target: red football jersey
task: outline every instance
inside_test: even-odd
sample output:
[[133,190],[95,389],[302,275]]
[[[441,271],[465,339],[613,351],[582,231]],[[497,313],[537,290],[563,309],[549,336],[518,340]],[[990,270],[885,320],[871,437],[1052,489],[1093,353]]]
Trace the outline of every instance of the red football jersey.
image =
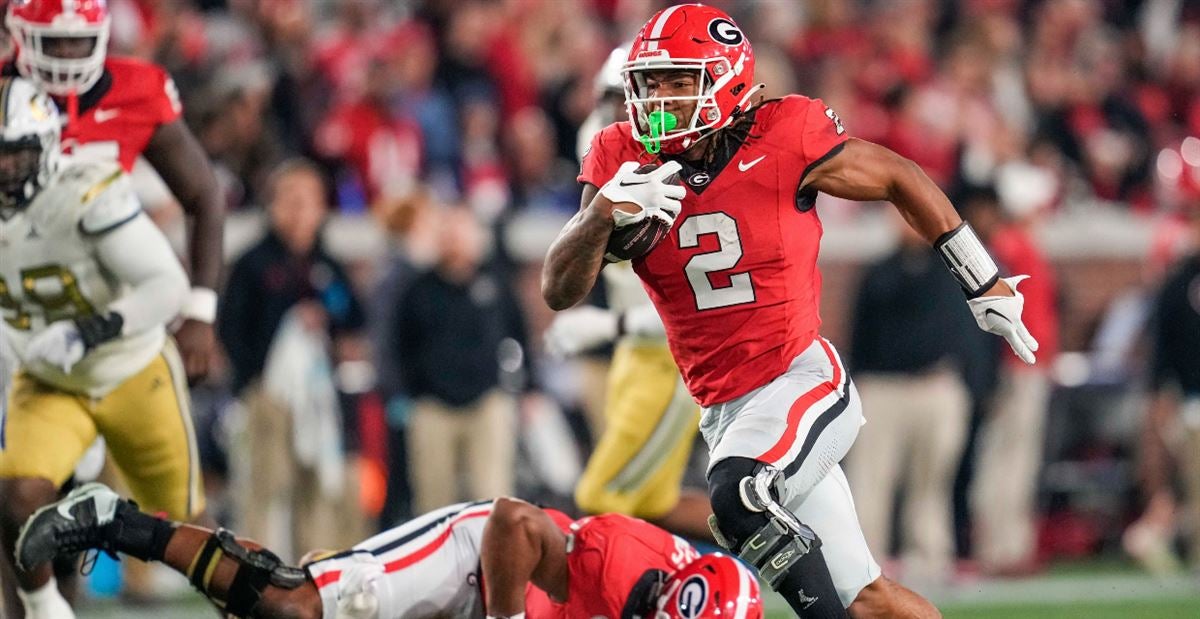
[[[128,173],[159,126],[178,120],[182,112],[179,96],[173,81],[164,69],[154,64],[135,59],[109,57],[105,64],[105,75],[92,90],[82,96],[78,118],[68,122],[63,133],[63,151],[76,158],[116,160]],[[65,116],[67,112],[67,102],[58,101]],[[102,94],[96,100],[92,101],[98,88]]]
[[[817,259],[822,228],[810,196],[798,195],[799,183],[811,167],[836,153],[847,137],[838,117],[820,101],[794,95],[761,104],[746,138],[719,172],[691,171],[685,178],[688,191],[670,237],[633,264],[665,324],[670,348],[692,395],[703,407],[728,401],[765,384],[782,374],[795,356],[805,349],[818,334],[820,281]],[[655,159],[631,136],[628,121],[607,126],[593,140],[578,180],[602,187],[625,161],[651,162]]]
[[526,616],[531,619],[556,618],[569,619],[620,618],[629,594],[643,574],[652,569],[673,573],[700,555],[688,542],[642,520],[616,514],[582,518],[572,523],[564,518],[555,518],[556,523],[572,537],[568,544],[569,587],[567,600],[561,604],[555,602],[545,593],[530,584],[526,596]]

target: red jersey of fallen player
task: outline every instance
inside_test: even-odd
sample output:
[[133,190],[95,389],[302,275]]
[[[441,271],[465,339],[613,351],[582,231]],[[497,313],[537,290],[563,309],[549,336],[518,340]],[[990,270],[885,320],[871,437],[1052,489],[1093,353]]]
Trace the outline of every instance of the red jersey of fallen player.
[[631,591],[648,570],[659,570],[672,574],[698,557],[698,552],[686,541],[638,519],[616,514],[586,517],[574,522],[559,512],[546,510],[560,527],[571,536],[568,542],[568,595],[565,603],[559,604],[550,599],[547,594],[531,585],[527,586],[525,614],[532,618],[591,619],[597,617],[620,618]]
[[[93,160],[117,160],[125,171],[129,172],[157,129],[179,118],[182,112],[179,96],[173,81],[164,69],[154,64],[135,59],[109,57],[105,63],[105,74],[93,88],[79,98],[78,117],[69,121],[63,132],[63,151],[75,158]],[[68,112],[68,102],[57,100],[65,117]]]
[[[810,198],[797,195],[801,180],[814,165],[835,154],[847,137],[838,117],[820,101],[794,95],[760,105],[747,138],[720,171],[694,171],[685,178],[688,192],[670,236],[634,265],[665,325],[670,348],[693,397],[703,406],[729,401],[773,380],[815,339],[819,326],[820,275],[817,259],[822,228]],[[624,161],[652,162],[654,158],[632,137],[628,121],[607,126],[593,140],[578,180],[600,187],[609,180]]]

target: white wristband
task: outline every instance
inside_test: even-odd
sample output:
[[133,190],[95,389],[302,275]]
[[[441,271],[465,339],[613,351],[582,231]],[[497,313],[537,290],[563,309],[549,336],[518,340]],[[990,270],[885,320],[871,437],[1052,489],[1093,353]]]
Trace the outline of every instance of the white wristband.
[[218,297],[216,292],[210,289],[201,287],[193,287],[189,294],[180,313],[185,318],[211,324],[215,321],[217,309]]
[[989,289],[998,279],[998,267],[969,224],[964,222],[953,230],[942,235],[934,244],[944,263],[970,298],[976,298]]
[[525,614],[526,613],[522,612],[517,614],[506,617],[508,618],[498,616],[488,615],[486,619],[525,619]]

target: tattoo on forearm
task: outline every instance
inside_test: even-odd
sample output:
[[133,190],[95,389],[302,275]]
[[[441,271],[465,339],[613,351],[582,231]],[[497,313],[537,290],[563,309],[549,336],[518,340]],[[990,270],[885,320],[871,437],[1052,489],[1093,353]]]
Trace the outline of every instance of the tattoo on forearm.
[[593,286],[602,264],[605,249],[611,229],[611,224],[598,214],[585,209],[572,218],[550,249],[547,262],[548,280],[551,289],[560,292],[562,297],[578,300],[582,298]]

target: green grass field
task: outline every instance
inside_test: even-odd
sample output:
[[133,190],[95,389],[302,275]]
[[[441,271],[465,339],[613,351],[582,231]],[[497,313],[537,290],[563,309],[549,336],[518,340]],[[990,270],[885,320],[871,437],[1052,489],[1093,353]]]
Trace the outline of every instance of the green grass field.
[[[1017,580],[981,580],[928,593],[948,619],[1200,619],[1200,580],[1195,575],[1156,579],[1139,572],[1129,564],[1110,561],[1060,565],[1041,576]],[[214,615],[209,606],[194,594],[182,592],[177,600],[146,606],[129,606],[111,600],[85,602],[78,610],[79,619],[211,619]],[[793,616],[782,599],[773,593],[767,595],[767,618],[784,619]]]

